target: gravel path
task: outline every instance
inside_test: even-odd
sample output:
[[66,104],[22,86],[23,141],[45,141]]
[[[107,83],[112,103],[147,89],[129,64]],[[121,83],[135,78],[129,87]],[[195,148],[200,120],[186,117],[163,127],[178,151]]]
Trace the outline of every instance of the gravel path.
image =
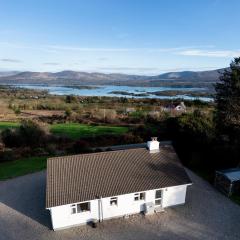
[[160,213],[145,217],[140,215],[136,215],[127,219],[117,219],[106,221],[94,229],[87,226],[77,227],[65,230],[55,232],[50,230],[51,226],[49,213],[44,209],[45,193],[45,172],[41,172],[20,177],[10,180],[0,182],[0,240],[49,240],[62,239],[75,240],[80,239],[103,240],[126,240],[131,239],[146,240],[152,240],[157,239],[164,240],[168,239],[175,240],[189,239],[190,240],[208,240],[217,239],[240,240],[240,207],[218,192],[213,187],[188,170],[189,175],[195,184],[188,189],[186,205],[167,209],[164,213]]

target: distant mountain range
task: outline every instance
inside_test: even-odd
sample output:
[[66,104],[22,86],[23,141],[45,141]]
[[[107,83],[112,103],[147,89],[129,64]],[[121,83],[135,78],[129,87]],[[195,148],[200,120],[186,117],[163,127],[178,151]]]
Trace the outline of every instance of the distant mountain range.
[[17,71],[0,71],[0,77],[5,77],[15,75],[21,72]]
[[154,76],[133,75],[123,74],[117,74],[92,73],[72,71],[63,71],[54,73],[50,72],[0,72],[0,84],[36,84],[59,85],[69,86],[74,85],[116,85],[139,86],[190,86],[194,87],[203,86],[211,87],[213,83],[217,82],[219,78],[220,74],[224,69],[216,69],[218,70],[204,71],[193,71],[171,72],[166,73]]

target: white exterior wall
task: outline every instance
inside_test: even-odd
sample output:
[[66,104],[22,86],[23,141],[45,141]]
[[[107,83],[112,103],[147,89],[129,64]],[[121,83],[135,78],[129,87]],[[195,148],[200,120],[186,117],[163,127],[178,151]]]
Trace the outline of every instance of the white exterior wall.
[[[89,201],[91,211],[73,214],[71,214],[71,205],[76,203],[50,208],[51,217],[52,221],[52,226],[54,230],[64,228],[70,227],[71,226],[85,224],[90,221],[94,219],[99,219],[100,214],[102,219],[107,219],[123,216],[129,214],[134,214],[143,211],[145,207],[144,203],[155,202],[155,190],[149,190],[145,192],[145,200],[134,201],[134,193],[117,196],[112,197],[117,197],[118,201],[117,206],[110,206],[110,197],[104,198],[101,199],[102,203],[102,216],[99,212],[99,208],[100,200],[98,199],[93,200]],[[179,186],[170,187],[162,189],[162,208],[167,207],[175,205],[184,204],[185,200],[187,185],[181,185]]]
[[163,208],[171,206],[183,204],[185,203],[185,199],[186,195],[187,185],[179,185],[181,186],[177,186],[166,188],[163,191],[162,208],[163,206]]
[[90,207],[91,211],[73,214],[71,214],[71,207],[69,207],[73,204],[64,205],[51,208],[50,211],[53,229],[65,228],[76,225],[80,224],[84,224],[91,220],[92,219],[98,219],[99,214],[98,211],[98,200],[91,200],[90,203]]

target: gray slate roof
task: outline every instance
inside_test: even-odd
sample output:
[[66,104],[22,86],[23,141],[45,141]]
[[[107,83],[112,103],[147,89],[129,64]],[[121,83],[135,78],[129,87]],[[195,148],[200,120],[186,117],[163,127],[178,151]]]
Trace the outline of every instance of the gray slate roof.
[[100,196],[103,197],[108,197],[130,193],[143,191],[191,183],[191,181],[185,171],[171,145],[160,146],[160,153],[151,153],[145,148],[131,149],[97,153],[68,156],[52,158],[48,159],[47,164],[47,177],[46,200],[46,208],[50,208],[56,206],[86,201],[95,199]]

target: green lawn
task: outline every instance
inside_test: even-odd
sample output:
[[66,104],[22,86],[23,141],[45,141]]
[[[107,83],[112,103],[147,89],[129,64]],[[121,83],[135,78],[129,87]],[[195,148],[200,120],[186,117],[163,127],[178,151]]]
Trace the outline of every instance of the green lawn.
[[53,134],[60,135],[64,135],[69,137],[73,139],[82,138],[80,137],[95,136],[109,134],[117,135],[125,133],[128,131],[128,127],[114,126],[95,126],[84,124],[73,123],[69,123],[67,124],[55,124],[51,125],[50,130]]
[[20,124],[17,122],[0,122],[0,131],[8,128],[14,128],[19,127]]
[[[123,134],[127,132],[128,128],[127,127],[115,126],[96,126],[84,124],[74,123],[64,123],[60,124],[56,124],[50,125],[50,129],[51,133],[58,135],[66,136],[71,138],[73,139],[77,139],[83,137],[94,136],[110,134],[115,135]],[[0,122],[0,131],[9,128],[15,128],[19,127],[20,123],[14,122]]]
[[30,173],[36,172],[42,170],[46,168],[46,157],[30,157],[32,158],[21,159],[13,161],[6,162],[0,163],[0,180],[2,180],[19,176],[24,175]]

